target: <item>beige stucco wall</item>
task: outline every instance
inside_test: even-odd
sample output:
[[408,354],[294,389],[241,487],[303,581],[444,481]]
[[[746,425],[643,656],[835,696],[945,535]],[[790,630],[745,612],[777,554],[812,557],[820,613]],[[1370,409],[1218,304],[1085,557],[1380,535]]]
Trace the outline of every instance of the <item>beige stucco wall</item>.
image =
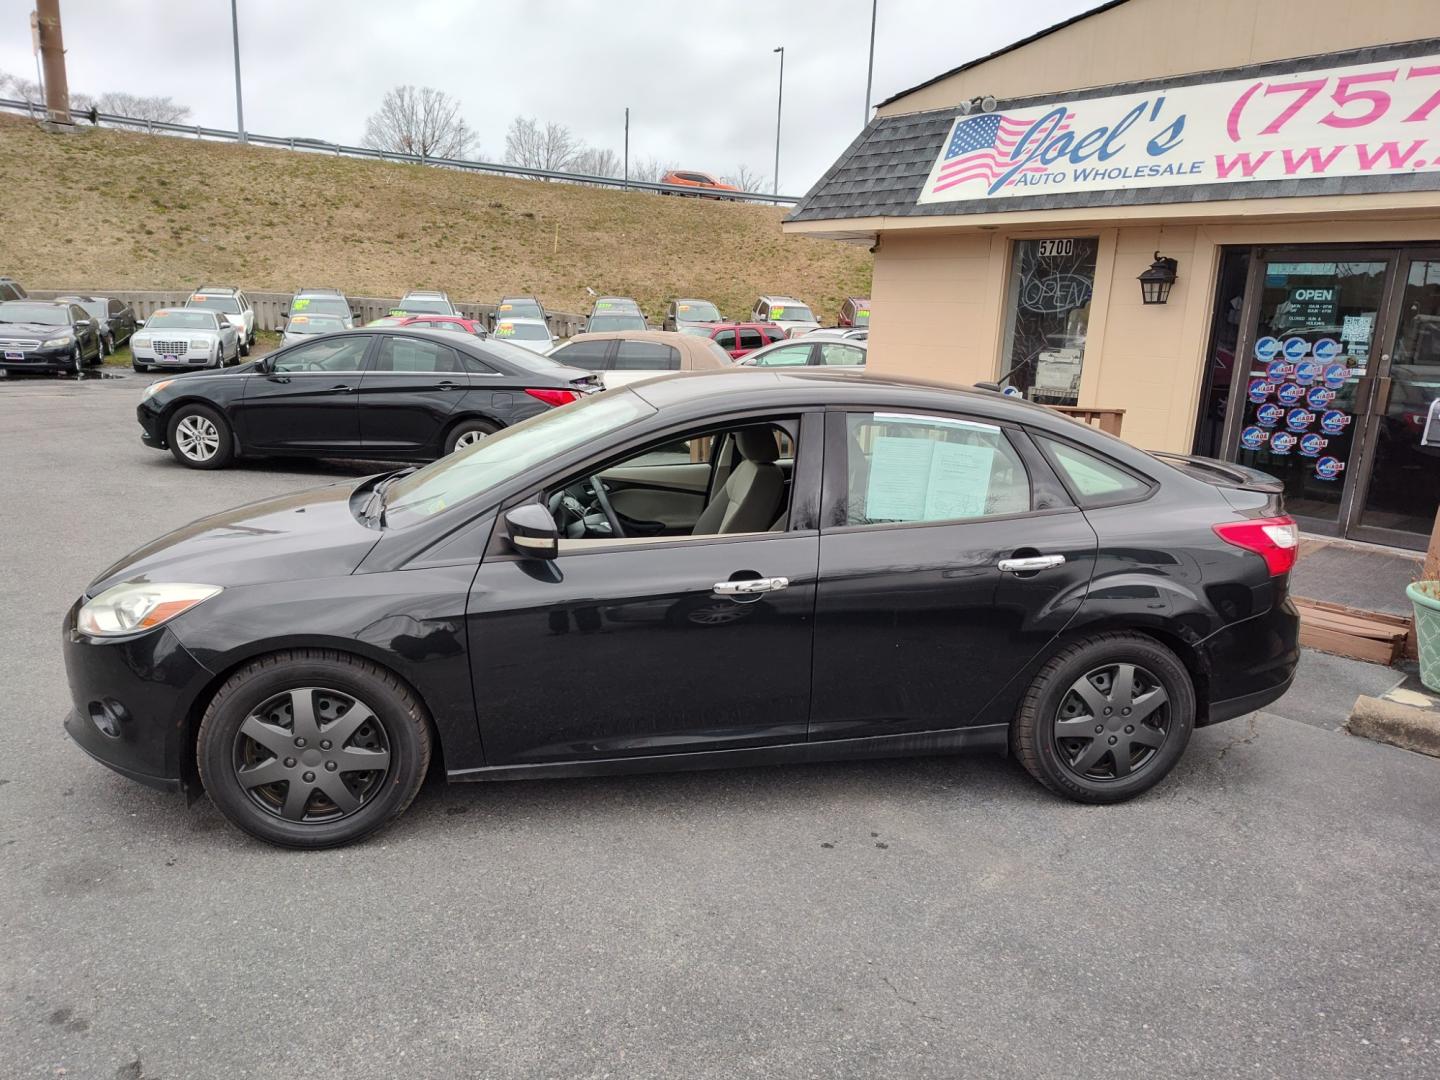
[[1411,40],[1440,36],[1440,0],[1129,0],[1123,5],[1097,14],[980,65],[916,91],[876,111],[882,116],[950,106],[989,93],[1000,99],[1044,94]]
[[[1190,451],[1210,330],[1220,247],[1228,245],[1440,243],[1440,214],[1432,212],[1400,219],[1368,219],[1359,215],[1299,222],[1248,221],[1235,217],[1207,222],[1120,224],[1084,229],[967,229],[883,233],[876,259],[871,298],[870,370],[964,383],[993,379],[1001,373],[1005,293],[1012,241],[1025,237],[1096,236],[1100,243],[1079,398],[1080,406],[1125,409],[1122,437],[1147,449]],[[1179,261],[1178,278],[1167,305],[1142,305],[1136,278],[1150,263],[1155,249]]]

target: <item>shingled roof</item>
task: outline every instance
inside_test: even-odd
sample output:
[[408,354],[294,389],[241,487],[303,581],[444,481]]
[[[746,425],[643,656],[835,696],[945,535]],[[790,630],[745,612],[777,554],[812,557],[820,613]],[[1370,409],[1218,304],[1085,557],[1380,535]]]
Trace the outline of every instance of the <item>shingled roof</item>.
[[[948,216],[1047,209],[1219,201],[1265,197],[1367,194],[1420,190],[1440,190],[1440,169],[1421,169],[1406,175],[1343,176],[1167,187],[1145,187],[1083,192],[1060,192],[1005,198],[917,204],[922,188],[959,112],[957,107],[873,119],[787,217],[786,222],[876,218]],[[1001,106],[1006,110],[1124,94],[1139,93],[1235,78],[1278,76],[1330,64],[1370,63],[1440,50],[1440,39],[1429,39],[1183,76],[1093,88],[1080,91],[1007,100]]]

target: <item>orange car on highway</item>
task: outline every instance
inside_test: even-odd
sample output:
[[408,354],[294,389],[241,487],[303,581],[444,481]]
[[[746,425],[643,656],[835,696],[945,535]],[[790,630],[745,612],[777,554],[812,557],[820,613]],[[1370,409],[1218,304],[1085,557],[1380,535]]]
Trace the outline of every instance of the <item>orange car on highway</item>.
[[[666,173],[659,181],[663,184],[722,192],[740,192],[739,188],[723,182],[717,178],[708,174],[692,171],[684,171],[674,170]],[[710,197],[724,197],[719,195]]]

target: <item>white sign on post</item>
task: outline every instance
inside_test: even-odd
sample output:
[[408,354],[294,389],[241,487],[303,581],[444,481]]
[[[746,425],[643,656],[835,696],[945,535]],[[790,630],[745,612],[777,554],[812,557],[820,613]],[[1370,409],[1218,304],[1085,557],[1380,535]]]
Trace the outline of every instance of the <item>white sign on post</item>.
[[1351,176],[1404,175],[1440,167],[1440,58],[1440,54],[1174,87],[1124,95],[1072,100],[957,118],[918,198],[920,204],[1068,193]]

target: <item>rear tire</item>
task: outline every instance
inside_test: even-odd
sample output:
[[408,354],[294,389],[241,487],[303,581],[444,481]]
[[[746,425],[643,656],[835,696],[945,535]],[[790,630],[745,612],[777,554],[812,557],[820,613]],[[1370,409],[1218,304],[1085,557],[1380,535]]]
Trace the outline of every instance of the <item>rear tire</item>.
[[431,725],[423,705],[392,673],[358,657],[326,649],[296,649],[257,659],[238,671],[220,688],[206,710],[197,737],[197,765],[210,800],[230,822],[251,835],[279,846],[310,849],[333,847],[357,840],[389,824],[411,804],[426,775],[431,757]]
[[234,455],[233,434],[229,424],[218,411],[208,406],[196,403],[187,403],[177,408],[167,424],[167,441],[172,454],[178,462],[187,467],[206,470],[223,468],[230,463]]
[[1083,803],[1117,803],[1147,791],[1165,777],[1182,755],[1195,724],[1196,700],[1191,676],[1179,659],[1159,642],[1140,634],[1112,632],[1097,634],[1064,646],[1042,667],[1021,702],[1011,726],[1011,749],[1028,772],[1051,791]]
[[149,366],[132,357],[132,367],[134,371],[142,373],[148,372],[150,370]]
[[480,441],[501,429],[498,425],[486,420],[473,419],[462,421],[453,427],[446,437],[444,453],[447,455]]

